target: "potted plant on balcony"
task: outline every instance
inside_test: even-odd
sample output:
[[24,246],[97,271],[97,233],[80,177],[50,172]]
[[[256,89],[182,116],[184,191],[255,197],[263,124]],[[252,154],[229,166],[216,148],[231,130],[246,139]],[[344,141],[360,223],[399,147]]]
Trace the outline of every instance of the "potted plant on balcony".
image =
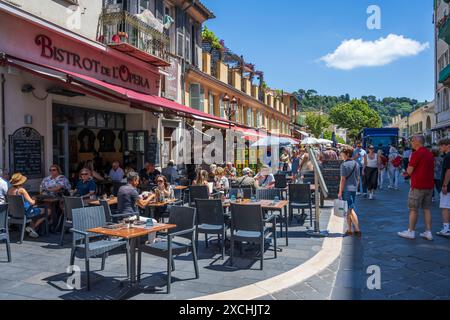
[[119,43],[128,42],[123,40],[128,40],[129,38],[128,34],[125,32],[118,32],[117,34],[113,35],[112,40],[115,43]]
[[215,50],[221,50],[222,46],[219,40],[215,34],[215,33],[210,30],[205,26],[202,32],[202,44],[203,50],[207,51],[207,52],[211,53]]

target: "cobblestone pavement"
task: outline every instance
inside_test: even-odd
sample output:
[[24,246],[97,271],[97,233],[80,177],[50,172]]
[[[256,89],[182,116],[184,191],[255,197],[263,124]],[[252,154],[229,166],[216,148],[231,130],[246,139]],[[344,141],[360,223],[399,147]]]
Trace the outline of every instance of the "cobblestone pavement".
[[[405,230],[408,224],[408,213],[407,206],[408,184],[402,182],[400,191],[388,190],[377,191],[376,200],[371,201],[358,196],[357,208],[363,233],[362,239],[352,238],[344,238],[340,257],[324,271],[302,283],[280,292],[264,297],[266,299],[286,299],[319,300],[331,299],[342,300],[405,300],[450,299],[450,240],[436,236],[432,242],[419,238],[415,240],[406,240],[397,236],[397,232]],[[380,268],[381,290],[369,290],[366,283],[373,284],[371,274],[367,274],[369,266],[376,266]],[[437,201],[432,209],[434,233],[441,229],[441,216]],[[423,215],[421,213],[416,231],[424,231]]]
[[[309,226],[309,217],[303,226],[299,226],[295,221],[289,231],[289,247],[285,247],[285,240],[278,235],[278,245],[283,251],[278,253],[278,258],[274,260],[272,246],[265,252],[264,271],[259,271],[259,260],[254,258],[255,251],[245,251],[243,256],[235,259],[235,266],[229,266],[227,254],[224,261],[220,259],[220,249],[213,243],[206,249],[201,235],[200,241],[199,256],[200,279],[195,279],[194,269],[190,255],[182,256],[175,259],[176,270],[173,274],[172,292],[169,296],[165,293],[166,273],[166,261],[143,253],[143,284],[157,289],[152,293],[142,293],[132,297],[132,299],[188,299],[229,290],[244,286],[278,275],[294,268],[311,258],[321,249],[323,240],[308,237],[305,232]],[[66,271],[70,255],[71,235],[67,234],[64,248],[58,245],[59,235],[43,236],[35,241],[27,237],[23,244],[17,244],[18,232],[14,230],[11,234],[13,263],[6,263],[5,245],[0,244],[0,299],[115,299],[119,292],[119,281],[124,280],[126,273],[125,255],[123,251],[119,251],[107,257],[105,271],[100,271],[100,259],[91,259],[91,291],[79,290],[69,290],[66,285],[68,275]],[[84,261],[77,259],[81,272],[82,286],[85,285]],[[321,218],[321,224],[327,225],[331,209],[326,209]]]

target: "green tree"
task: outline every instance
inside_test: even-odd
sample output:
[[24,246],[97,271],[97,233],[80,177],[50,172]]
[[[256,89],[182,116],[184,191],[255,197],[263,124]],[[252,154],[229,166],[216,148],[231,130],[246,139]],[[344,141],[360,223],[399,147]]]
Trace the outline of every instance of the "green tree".
[[316,137],[320,137],[324,129],[328,128],[331,124],[328,116],[310,112],[306,114],[305,124],[314,135]]
[[348,103],[341,103],[332,108],[330,114],[330,119],[332,123],[337,125],[341,128],[349,129],[349,137],[353,140],[355,140],[359,133],[364,128],[379,128],[382,124],[382,120],[376,111],[370,108],[367,102],[364,100],[355,99]]

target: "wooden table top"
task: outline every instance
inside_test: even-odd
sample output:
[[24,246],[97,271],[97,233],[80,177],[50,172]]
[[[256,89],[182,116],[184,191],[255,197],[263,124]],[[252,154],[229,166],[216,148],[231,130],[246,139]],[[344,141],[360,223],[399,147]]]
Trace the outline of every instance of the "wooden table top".
[[126,239],[130,239],[145,236],[151,233],[167,230],[171,229],[176,228],[176,225],[170,224],[158,224],[148,229],[144,227],[135,226],[137,227],[128,228],[125,226],[122,228],[114,229],[110,229],[103,227],[99,228],[95,228],[87,230],[88,232],[113,237],[118,237]]
[[147,204],[147,207],[162,207],[167,205],[178,201],[177,199],[173,199],[171,200],[167,200],[163,202],[152,202]]
[[184,190],[188,189],[188,186],[176,186],[175,185],[174,190]]
[[286,200],[280,200],[279,202],[275,203],[271,200],[262,200],[255,202],[253,202],[249,199],[245,199],[241,202],[232,201],[227,201],[223,202],[223,207],[227,208],[231,206],[231,202],[232,203],[247,205],[261,205],[262,208],[268,210],[273,210],[282,209],[287,206],[288,206],[289,202]]
[[[88,205],[93,206],[100,206],[100,200],[96,200],[88,199],[83,201]],[[114,197],[107,199],[108,203],[108,205],[114,205],[118,203],[118,201],[117,197]]]

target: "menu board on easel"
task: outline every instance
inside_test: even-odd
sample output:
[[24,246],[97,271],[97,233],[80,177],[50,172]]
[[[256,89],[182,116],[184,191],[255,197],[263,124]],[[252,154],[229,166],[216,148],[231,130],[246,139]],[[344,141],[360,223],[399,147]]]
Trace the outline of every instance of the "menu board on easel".
[[14,134],[9,136],[10,164],[11,173],[20,173],[29,178],[42,178],[44,174],[44,139],[35,129],[28,127],[23,127],[14,132]]
[[329,199],[336,199],[338,198],[340,179],[340,167],[343,161],[337,160],[332,161],[326,161],[322,162],[322,174],[325,182],[328,188],[329,193],[328,196]]

